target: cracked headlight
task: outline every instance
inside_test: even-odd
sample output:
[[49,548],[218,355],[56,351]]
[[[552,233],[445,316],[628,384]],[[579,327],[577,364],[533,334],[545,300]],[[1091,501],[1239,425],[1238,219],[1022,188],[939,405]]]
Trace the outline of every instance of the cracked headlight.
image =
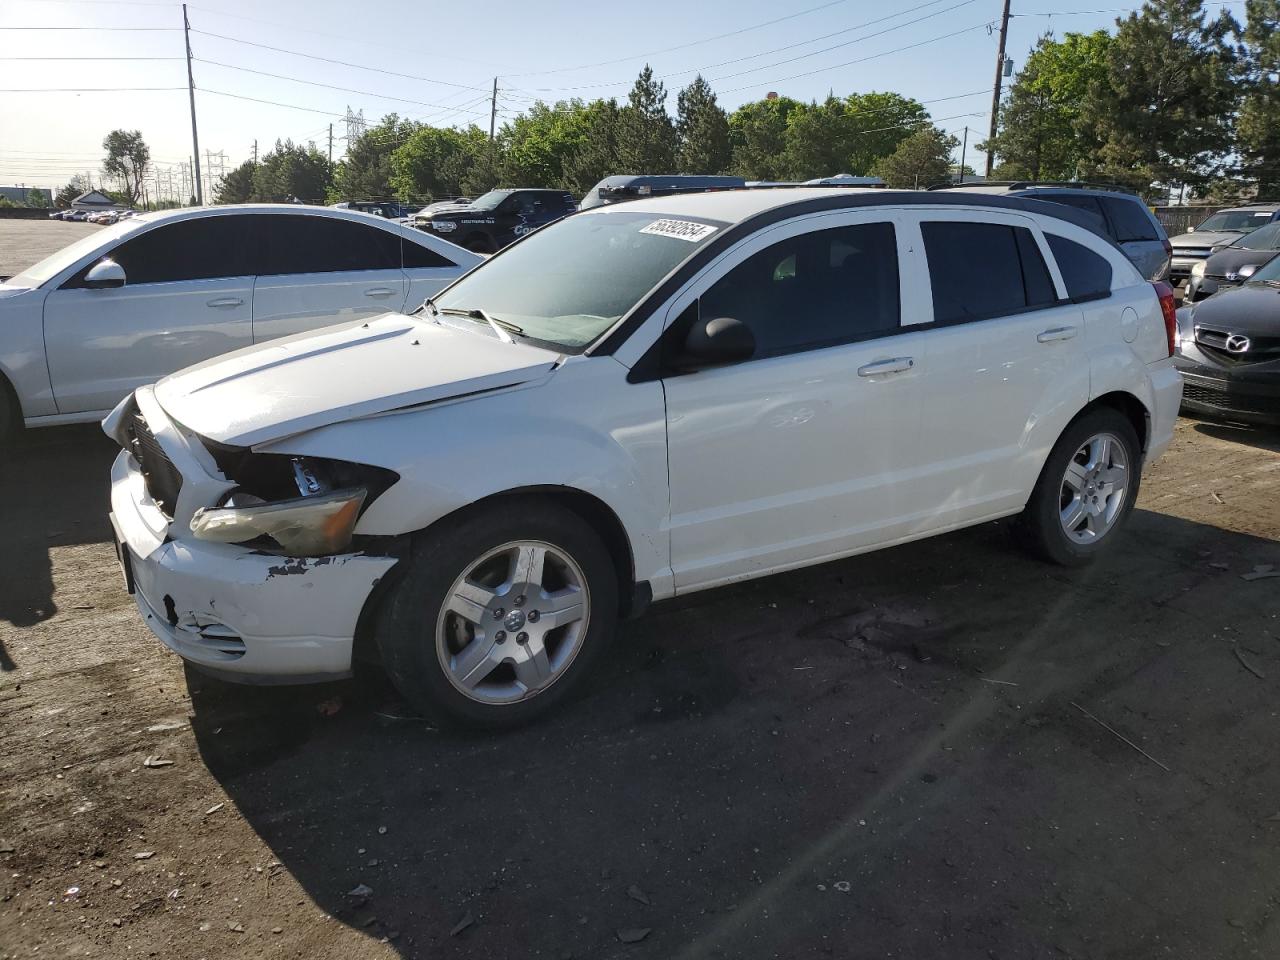
[[202,540],[225,543],[242,543],[265,536],[276,542],[287,554],[295,556],[321,556],[340,552],[350,545],[354,528],[367,494],[364,488],[353,488],[315,496],[308,496],[272,503],[263,503],[244,506],[234,505],[234,500],[225,507],[197,509],[190,524],[193,535]]

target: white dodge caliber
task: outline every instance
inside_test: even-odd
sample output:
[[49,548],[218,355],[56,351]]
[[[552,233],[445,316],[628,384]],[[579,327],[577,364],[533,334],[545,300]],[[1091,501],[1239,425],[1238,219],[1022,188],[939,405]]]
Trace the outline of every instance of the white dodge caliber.
[[1011,516],[1040,555],[1066,565],[1087,561],[1113,541],[1133,506],[1143,466],[1169,445],[1182,387],[1171,359],[1172,291],[1144,280],[1123,253],[1071,208],[1025,200],[935,193],[785,189],[727,192],[637,201],[578,214],[524,238],[450,286],[413,316],[387,315],[245,349],[138,389],[103,424],[124,449],[112,468],[112,517],[128,584],[148,625],[168,647],[199,668],[234,680],[280,682],[342,677],[362,655],[378,656],[405,697],[441,720],[482,728],[522,723],[568,696],[606,649],[617,619],[654,601]]

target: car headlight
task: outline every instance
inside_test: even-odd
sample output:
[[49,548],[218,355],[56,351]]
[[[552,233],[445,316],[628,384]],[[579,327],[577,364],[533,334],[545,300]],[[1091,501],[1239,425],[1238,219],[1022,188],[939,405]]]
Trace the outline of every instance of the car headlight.
[[380,467],[323,458],[258,453],[242,448],[227,447],[204,441],[223,475],[237,485],[227,498],[215,505],[195,511],[189,526],[196,539],[224,543],[246,543],[259,540],[263,550],[294,556],[320,556],[343,552],[350,547],[355,527],[363,508],[400,479],[395,472]]
[[1200,260],[1193,265],[1190,272],[1191,276],[1198,279],[1203,278],[1206,269],[1207,261],[1203,260]]
[[243,506],[233,505],[217,508],[203,508],[196,511],[189,526],[198,539],[224,543],[241,543],[265,536],[275,541],[287,553],[294,556],[319,556],[340,552],[350,544],[355,524],[368,492],[362,488],[354,488],[320,496],[301,497],[280,502]]

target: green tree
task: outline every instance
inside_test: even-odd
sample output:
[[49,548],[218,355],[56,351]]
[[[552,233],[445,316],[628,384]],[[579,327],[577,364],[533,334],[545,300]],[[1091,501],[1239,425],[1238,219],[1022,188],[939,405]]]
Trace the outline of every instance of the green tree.
[[689,85],[678,93],[676,122],[678,170],[686,174],[721,174],[727,170],[731,161],[728,119],[726,112],[719,106],[710,85],[698,74]]
[[326,157],[317,150],[314,144],[296,145],[290,140],[281,141],[277,140],[274,149],[263,156],[253,172],[253,188],[255,199],[278,202],[300,201],[313,203],[322,201],[330,181],[330,166]]
[[465,131],[448,128],[421,127],[393,152],[391,159],[391,185],[397,196],[419,200],[446,198],[465,193],[480,192],[496,183],[495,154],[500,144],[491,146],[486,133],[474,126]]
[[1237,121],[1237,146],[1241,161],[1241,174],[1256,181],[1258,198],[1280,198],[1280,0],[1246,0],[1247,24],[1243,34],[1245,45],[1245,93]]
[[840,173],[866,174],[877,161],[892,154],[900,143],[928,119],[928,113],[918,102],[894,93],[854,94],[842,99],[830,96],[822,103],[803,105],[789,113],[786,135],[786,168],[790,178],[802,180],[833,175]]
[[1237,62],[1230,39],[1239,26],[1224,8],[1213,21],[1207,20],[1202,0],[1148,0],[1140,11],[1122,20],[1108,48],[1106,80],[1091,86],[1082,119],[1094,128],[1100,143],[1091,160],[1089,174],[1125,182],[1147,192],[1153,183],[1204,185],[1222,169],[1232,145],[1232,124],[1238,100]]
[[565,188],[580,197],[606,176],[619,172],[618,146],[620,109],[615,99],[593,101],[585,107],[580,116],[582,135],[575,150],[565,159],[562,170]]
[[621,173],[640,174],[659,174],[675,170],[677,136],[674,125],[665,108],[666,90],[662,82],[654,78],[652,68],[647,64],[638,77],[629,95],[627,104],[619,111],[618,138],[618,161]]
[[588,106],[576,99],[550,105],[537,101],[526,111],[504,126],[502,133],[503,158],[502,165],[503,181],[514,185],[536,187],[567,188],[570,180],[566,167],[571,158],[580,150],[589,134],[591,119]]
[[947,181],[952,170],[951,155],[960,142],[956,138],[935,127],[930,126],[912,133],[901,142],[893,154],[878,161],[872,168],[872,173],[882,178],[887,186],[893,188],[923,188],[933,183]]
[[1006,94],[1001,107],[999,130],[995,139],[978,144],[978,149],[995,153],[1000,159],[1001,179],[1027,178],[1059,180],[1074,179],[1100,145],[1092,125],[1082,117],[1082,106],[1094,90],[1107,81],[1109,67],[1108,52],[1112,37],[1103,30],[1088,34],[1067,33],[1060,42],[1049,35],[1042,36]]
[[64,209],[69,208],[74,200],[89,189],[88,183],[84,177],[78,174],[72,176],[66,185],[59,189],[55,196],[55,206]]
[[406,141],[422,125],[391,113],[348,144],[345,158],[334,164],[333,183],[328,193],[329,202],[368,199],[386,199],[393,195],[391,157],[398,146]]
[[743,104],[729,116],[730,139],[732,155],[730,172],[752,180],[783,180],[787,175],[785,154],[787,143],[788,117],[803,105],[789,97],[776,97]]
[[129,131],[118,129],[107,134],[102,145],[107,154],[102,168],[106,175],[116,179],[121,185],[121,192],[130,206],[136,205],[140,196],[143,177],[150,160],[150,151],[139,130]]
[[254,179],[256,164],[249,159],[226,174],[216,188],[213,202],[219,204],[246,203],[260,199],[255,192]]

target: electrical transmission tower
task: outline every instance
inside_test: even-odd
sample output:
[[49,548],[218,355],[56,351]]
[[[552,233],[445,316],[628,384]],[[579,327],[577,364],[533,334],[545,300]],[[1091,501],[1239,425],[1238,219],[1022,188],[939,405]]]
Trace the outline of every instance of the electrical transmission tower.
[[348,105],[345,118],[347,134],[346,135],[347,143],[351,144],[366,131],[367,125],[363,115],[363,110],[354,113]]

